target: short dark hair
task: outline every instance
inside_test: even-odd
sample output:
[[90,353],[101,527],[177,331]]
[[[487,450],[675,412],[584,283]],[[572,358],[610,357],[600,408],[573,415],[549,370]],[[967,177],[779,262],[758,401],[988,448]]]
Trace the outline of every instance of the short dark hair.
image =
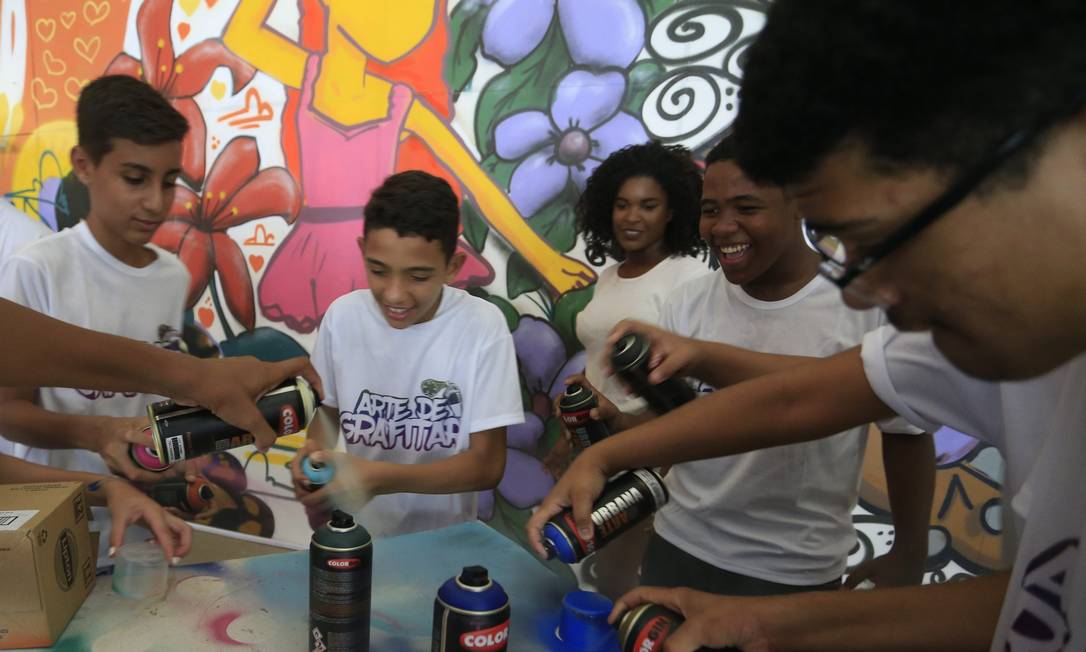
[[459,227],[459,208],[456,196],[450,186],[444,179],[422,171],[411,170],[389,176],[372,194],[364,209],[364,235],[368,235],[374,229],[391,228],[401,237],[412,235],[422,237],[429,241],[438,240],[447,259],[452,257],[456,249]]
[[729,133],[722,138],[706,155],[705,162],[706,167],[719,162],[726,161],[735,161],[737,158],[737,151],[734,134]]
[[628,146],[615,152],[599,165],[590,177],[576,207],[577,227],[586,240],[586,259],[594,265],[603,265],[608,256],[620,262],[626,256],[615,240],[612,221],[614,201],[622,184],[630,178],[645,177],[654,179],[665,191],[672,219],[668,222],[664,236],[664,246],[669,255],[698,255],[706,249],[698,233],[702,180],[700,171],[686,148],[678,145],[666,146],[656,141]]
[[[748,51],[735,130],[741,168],[755,180],[786,184],[804,180],[828,156],[843,145],[859,144],[876,170],[891,173],[911,168],[930,168],[952,174],[978,161],[1015,130],[1070,102],[1086,84],[1086,3],[1076,0],[916,2],[893,0],[779,0],[771,4],[764,29]],[[1017,159],[999,179],[1005,181],[1027,169],[1028,154]]]
[[145,82],[126,75],[107,75],[93,80],[80,93],[76,108],[79,145],[96,165],[112,150],[114,138],[126,139],[141,145],[157,145],[170,142],[180,142],[189,130],[188,121],[157,91]]

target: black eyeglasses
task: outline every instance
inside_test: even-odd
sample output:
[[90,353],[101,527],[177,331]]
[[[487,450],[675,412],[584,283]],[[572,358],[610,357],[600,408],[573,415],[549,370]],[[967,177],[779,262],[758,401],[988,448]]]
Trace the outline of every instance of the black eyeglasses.
[[1086,91],[1076,95],[1072,103],[1035,121],[1028,126],[1014,132],[998,145],[989,156],[964,172],[941,194],[900,228],[876,246],[863,258],[851,264],[847,262],[849,257],[845,244],[835,236],[821,233],[803,218],[802,225],[804,237],[809,247],[821,255],[823,260],[819,268],[820,274],[843,289],[877,262],[915,236],[930,224],[950,211],[975,190],[985,180],[1011,158],[1023,150],[1048,128],[1078,110],[1086,100]]

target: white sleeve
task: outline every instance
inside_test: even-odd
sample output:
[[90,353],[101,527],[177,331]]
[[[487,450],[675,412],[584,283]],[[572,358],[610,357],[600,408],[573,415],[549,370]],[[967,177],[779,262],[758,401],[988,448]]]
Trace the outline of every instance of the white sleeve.
[[334,318],[331,306],[326,313],[318,330],[316,343],[311,358],[311,362],[321,379],[324,392],[324,397],[321,405],[338,409],[339,405],[336,390],[336,378],[332,362],[336,357],[333,348]]
[[512,337],[502,322],[500,333],[481,348],[474,373],[474,387],[464,400],[471,400],[471,422],[468,426],[469,434],[525,422],[515,351]]
[[862,343],[862,356],[865,373],[874,392],[890,408],[910,423],[932,433],[943,425],[999,446],[998,436],[1002,412],[1000,385],[971,378],[954,367],[936,348],[929,333],[912,332],[901,333],[889,325],[867,333]]
[[22,256],[17,255],[10,258],[0,266],[0,297],[11,301],[44,314],[49,314],[50,307],[47,272],[35,261]]

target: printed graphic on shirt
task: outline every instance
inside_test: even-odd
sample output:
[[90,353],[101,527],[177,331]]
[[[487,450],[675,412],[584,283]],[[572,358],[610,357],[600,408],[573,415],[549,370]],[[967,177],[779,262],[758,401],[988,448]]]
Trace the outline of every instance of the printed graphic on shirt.
[[[157,347],[176,352],[183,352],[183,344],[180,332],[169,324],[160,324],[156,330],[156,337],[153,343]],[[93,390],[77,389],[76,392],[81,396],[89,400],[109,399],[118,396],[129,398],[137,396],[139,392],[120,392]]]
[[1074,538],[1061,541],[1048,548],[1033,559],[1023,573],[1020,609],[1012,624],[1005,650],[1025,650],[1043,652],[1064,650],[1071,638],[1068,622],[1067,606],[1064,602],[1064,596],[1069,588],[1066,583],[1072,573],[1078,552],[1079,539]]
[[375,393],[367,389],[361,391],[352,411],[341,411],[340,417],[341,427],[347,444],[360,444],[382,448],[386,450],[401,449],[427,451],[437,448],[454,448],[461,433],[462,399],[460,388],[453,382],[428,379],[420,383],[420,393],[412,397],[400,397]]

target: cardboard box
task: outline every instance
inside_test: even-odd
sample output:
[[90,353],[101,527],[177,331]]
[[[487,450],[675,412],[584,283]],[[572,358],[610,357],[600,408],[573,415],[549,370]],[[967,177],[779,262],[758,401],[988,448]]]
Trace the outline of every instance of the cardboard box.
[[59,636],[94,586],[96,575],[96,552],[88,528],[89,513],[82,483],[61,482],[14,485],[0,485],[0,585],[0,649],[50,646]]

